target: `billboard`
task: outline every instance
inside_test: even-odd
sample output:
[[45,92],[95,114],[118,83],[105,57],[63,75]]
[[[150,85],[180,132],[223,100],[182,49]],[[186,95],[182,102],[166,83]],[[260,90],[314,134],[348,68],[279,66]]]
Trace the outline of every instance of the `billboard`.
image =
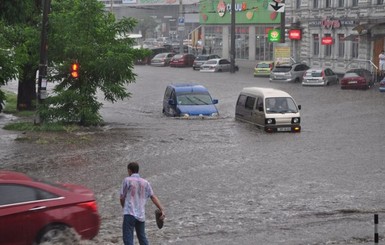
[[[280,23],[280,13],[274,12],[268,10],[268,1],[235,0],[235,19],[236,24],[276,24]],[[199,6],[200,24],[231,24],[231,0],[212,0],[210,1],[201,1]]]

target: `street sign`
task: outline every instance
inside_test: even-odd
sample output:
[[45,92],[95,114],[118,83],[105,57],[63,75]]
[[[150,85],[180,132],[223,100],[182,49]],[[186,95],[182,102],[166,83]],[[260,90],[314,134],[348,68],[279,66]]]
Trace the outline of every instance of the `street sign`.
[[271,2],[270,4],[269,2],[268,9],[269,11],[276,12],[286,12],[284,11],[285,7],[285,4],[276,2]]
[[184,25],[185,23],[184,17],[179,17],[178,20],[178,25]]
[[273,42],[278,42],[280,41],[281,35],[280,30],[273,29],[269,31],[268,34],[268,41]]

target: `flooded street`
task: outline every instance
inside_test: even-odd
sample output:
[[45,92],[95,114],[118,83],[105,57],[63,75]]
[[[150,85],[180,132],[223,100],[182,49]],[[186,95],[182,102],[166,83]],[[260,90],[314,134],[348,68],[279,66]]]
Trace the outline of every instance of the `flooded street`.
[[[138,66],[134,68],[138,76],[136,83],[127,86],[133,98],[113,104],[105,102],[101,112],[106,123],[102,129],[88,129],[84,131],[55,134],[33,134],[0,130],[0,169],[17,170],[52,181],[73,182],[87,186],[95,192],[102,218],[100,234],[92,241],[83,244],[123,244],[121,237],[122,212],[118,193],[121,182],[126,175],[127,162],[137,161],[141,164],[140,175],[151,182],[153,188],[166,210],[165,226],[160,231],[156,226],[154,215],[155,206],[149,201],[146,211],[147,216],[146,229],[151,244],[199,245],[310,244],[373,244],[373,213],[379,213],[381,240],[385,234],[385,133],[385,95],[379,92],[377,86],[367,91],[357,90],[341,90],[338,85],[323,87],[303,87],[299,84],[269,83],[268,78],[254,78],[251,70],[241,69],[240,73],[201,73],[188,68]],[[287,91],[302,106],[301,115],[302,132],[269,134],[247,124],[234,120],[235,106],[238,95],[242,88],[251,86],[272,87]],[[162,115],[162,99],[167,83],[194,82],[207,86],[213,98],[219,99],[218,108],[221,118],[214,120],[190,120],[169,118]],[[13,119],[0,113],[0,125]]]

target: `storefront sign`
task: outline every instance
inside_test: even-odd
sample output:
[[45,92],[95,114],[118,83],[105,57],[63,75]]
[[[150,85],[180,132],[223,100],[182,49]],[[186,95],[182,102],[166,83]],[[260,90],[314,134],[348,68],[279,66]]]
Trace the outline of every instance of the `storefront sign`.
[[321,44],[324,45],[332,45],[333,43],[333,38],[328,36],[327,37],[323,37],[321,40]]
[[294,40],[301,40],[302,36],[301,34],[301,30],[299,29],[291,29],[293,30],[289,30],[289,39]]
[[341,27],[341,24],[339,19],[323,19],[321,23],[322,27],[326,28],[327,29],[337,29]]
[[273,42],[279,42],[281,38],[280,30],[273,29],[269,31],[268,34],[268,41]]
[[[340,26],[338,28],[352,26],[358,25],[359,21],[358,19],[350,19],[340,18],[342,19],[332,17],[331,19],[334,21],[338,21]],[[317,27],[322,26],[325,28],[333,27],[333,23],[330,27],[330,20],[309,20],[308,24],[310,28],[311,27]],[[338,25],[337,23],[334,25]],[[334,27],[336,28],[338,27]]]

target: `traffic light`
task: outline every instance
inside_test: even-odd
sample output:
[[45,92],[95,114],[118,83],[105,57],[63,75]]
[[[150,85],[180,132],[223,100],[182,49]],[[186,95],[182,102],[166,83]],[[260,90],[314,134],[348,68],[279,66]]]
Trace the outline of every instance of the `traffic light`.
[[76,79],[77,78],[79,77],[79,64],[77,63],[72,63],[71,66],[71,77]]

